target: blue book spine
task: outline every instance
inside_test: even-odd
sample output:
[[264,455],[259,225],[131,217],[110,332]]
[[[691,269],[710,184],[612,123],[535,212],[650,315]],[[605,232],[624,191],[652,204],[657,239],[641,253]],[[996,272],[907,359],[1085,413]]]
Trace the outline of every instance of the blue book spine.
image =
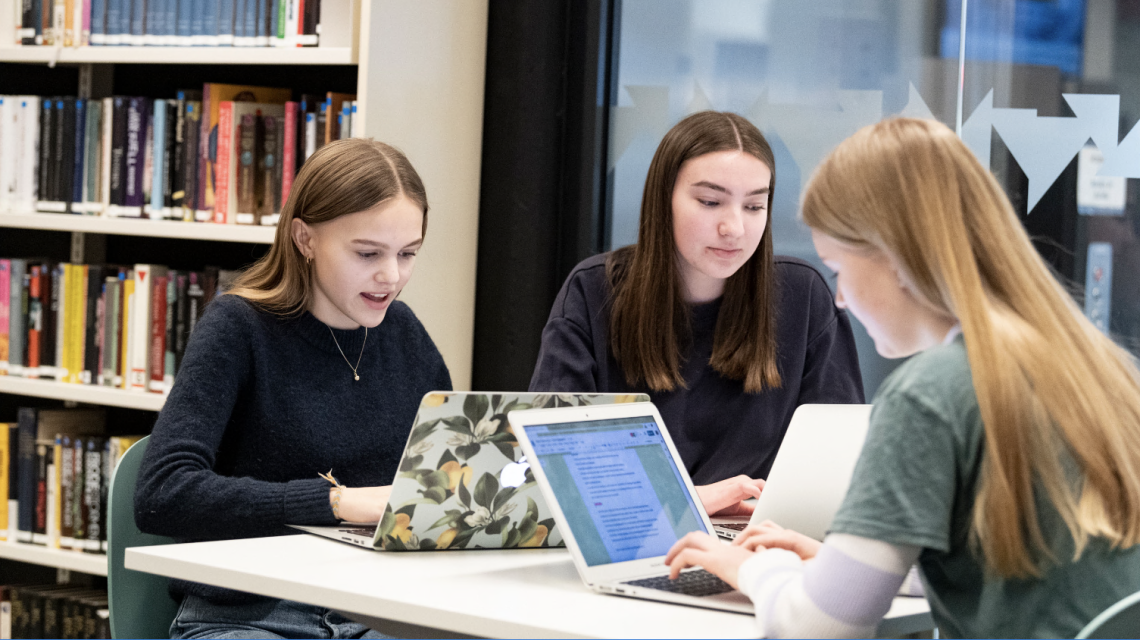
[[269,46],[274,46],[283,34],[283,26],[282,13],[284,9],[284,0],[269,0],[270,22],[270,28],[268,42]]
[[176,26],[177,44],[181,46],[190,46],[193,42],[194,5],[192,0],[179,0],[177,7],[177,22]]
[[84,213],[81,209],[83,200],[84,168],[86,132],[86,100],[81,98],[76,100],[75,112],[76,116],[74,159],[74,176],[71,201],[73,213]]
[[178,45],[177,32],[178,8],[179,3],[178,0],[166,0],[165,22],[163,31],[164,37],[163,44],[169,46]]
[[235,0],[218,0],[215,27],[215,43],[220,46],[230,46],[234,45],[235,29]]
[[146,25],[145,21],[146,13],[146,0],[131,0],[130,4],[129,19],[129,35],[127,43],[133,45],[143,45],[146,32]]
[[22,375],[22,368],[25,363],[26,340],[27,334],[25,322],[24,295],[24,280],[26,273],[27,259],[12,259],[10,264],[9,315],[9,373],[16,375]]
[[91,5],[91,27],[90,44],[93,46],[101,46],[106,44],[106,32],[107,4],[107,0],[92,0]]
[[160,32],[160,24],[162,0],[134,0],[136,7],[135,12],[142,12],[144,30],[142,37],[142,44],[150,45],[154,45],[159,43],[158,37]]
[[152,177],[150,215],[151,219],[160,219],[164,217],[164,175],[166,116],[167,101],[162,99],[158,99],[154,101],[152,165]]
[[36,442],[38,415],[37,409],[23,407],[18,409],[18,442],[8,444],[17,451],[18,470],[17,495],[18,499],[17,540],[23,542],[31,542],[34,524],[36,501]]
[[245,3],[244,20],[244,34],[246,46],[255,46],[260,31],[258,27],[259,7],[260,3],[259,0],[241,0]]
[[122,32],[123,7],[125,0],[106,0],[107,6],[106,11],[104,44],[109,45],[118,45],[122,44],[123,30]]

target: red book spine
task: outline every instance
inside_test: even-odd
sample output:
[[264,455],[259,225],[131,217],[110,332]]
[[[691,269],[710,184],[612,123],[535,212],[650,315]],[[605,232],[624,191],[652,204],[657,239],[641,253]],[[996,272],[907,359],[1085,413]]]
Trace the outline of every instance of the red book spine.
[[148,391],[161,394],[164,390],[164,366],[166,347],[166,291],[169,278],[165,276],[152,277],[150,290],[152,323],[151,328],[151,353],[149,358],[151,375]]
[[296,164],[296,143],[299,103],[290,101],[285,104],[284,141],[282,160],[282,181],[281,206],[284,208],[291,190]]
[[225,224],[233,214],[229,209],[230,173],[230,167],[233,143],[233,102],[226,101],[219,104],[219,117],[216,161],[214,165],[215,177],[214,222]]
[[28,290],[29,304],[27,350],[26,377],[39,377],[39,368],[41,364],[41,335],[43,324],[43,308],[41,296],[41,266],[32,266],[30,272]]

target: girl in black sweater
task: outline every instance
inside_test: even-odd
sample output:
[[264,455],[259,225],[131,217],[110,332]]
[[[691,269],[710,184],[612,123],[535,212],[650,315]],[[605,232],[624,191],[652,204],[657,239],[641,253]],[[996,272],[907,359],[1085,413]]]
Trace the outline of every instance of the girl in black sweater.
[[[431,390],[451,390],[450,375],[436,347],[408,306],[395,300],[409,278],[426,230],[428,207],[423,183],[403,153],[383,143],[351,138],[325,146],[307,160],[282,211],[274,244],[267,255],[240,277],[233,289],[210,304],[190,339],[179,376],[156,423],[138,480],[135,509],[139,529],[189,542],[287,534],[286,524],[334,524],[339,520],[378,522],[421,396]],[[377,637],[374,632],[325,609],[176,580],[171,591],[182,603],[171,629],[172,637]],[[346,488],[335,488],[317,474],[331,471]]]

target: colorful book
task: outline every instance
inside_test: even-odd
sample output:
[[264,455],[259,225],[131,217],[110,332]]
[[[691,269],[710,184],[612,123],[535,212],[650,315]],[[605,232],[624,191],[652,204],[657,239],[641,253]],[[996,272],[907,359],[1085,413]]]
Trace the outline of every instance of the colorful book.
[[169,276],[165,267],[152,266],[150,294],[151,322],[149,329],[150,343],[150,350],[148,360],[150,372],[147,387],[148,392],[163,393],[167,390],[164,383],[166,352],[166,330],[168,318],[167,295]]
[[132,298],[130,312],[130,322],[126,339],[129,344],[129,391],[147,391],[150,376],[149,363],[152,322],[151,289],[155,266],[147,264],[137,264],[134,269],[134,292]]
[[26,274],[27,260],[23,259],[9,259],[10,274],[9,297],[9,337],[8,370],[11,375],[23,375],[25,362],[26,344],[26,306],[24,293],[25,289],[24,283]]
[[7,374],[9,365],[9,332],[10,328],[9,313],[11,301],[10,287],[11,277],[11,261],[7,259],[0,259],[0,374]]

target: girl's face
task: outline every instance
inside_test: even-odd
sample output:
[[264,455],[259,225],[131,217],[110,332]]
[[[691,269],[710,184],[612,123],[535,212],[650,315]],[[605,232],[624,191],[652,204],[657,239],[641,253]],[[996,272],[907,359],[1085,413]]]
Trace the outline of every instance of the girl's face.
[[303,255],[312,259],[313,293],[308,310],[322,322],[339,329],[377,326],[382,322],[389,307],[409,280],[417,252],[422,244],[423,213],[420,207],[401,194],[371,209],[341,216],[327,222],[311,225],[299,220],[293,220],[293,237]]
[[940,343],[957,320],[924,303],[905,286],[894,264],[886,254],[877,250],[866,250],[854,248],[813,229],[812,236],[814,245],[822,261],[836,275],[835,290],[836,306],[850,311],[864,326],[875,343],[877,352],[888,359],[906,357]]
[[694,157],[682,164],[675,183],[672,198],[673,231],[686,301],[693,303],[707,302],[722,296],[727,279],[745,264],[755,252],[765,231],[771,170],[766,164],[754,156],[741,151],[721,151]]

